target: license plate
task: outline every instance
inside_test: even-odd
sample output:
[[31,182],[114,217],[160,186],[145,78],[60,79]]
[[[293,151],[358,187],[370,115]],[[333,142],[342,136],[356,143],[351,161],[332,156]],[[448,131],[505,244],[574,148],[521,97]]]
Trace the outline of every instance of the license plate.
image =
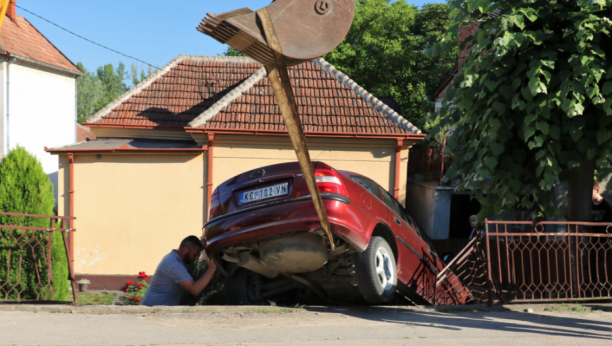
[[239,194],[239,204],[241,204],[259,200],[261,200],[278,196],[287,195],[288,193],[288,182],[263,188],[247,191]]

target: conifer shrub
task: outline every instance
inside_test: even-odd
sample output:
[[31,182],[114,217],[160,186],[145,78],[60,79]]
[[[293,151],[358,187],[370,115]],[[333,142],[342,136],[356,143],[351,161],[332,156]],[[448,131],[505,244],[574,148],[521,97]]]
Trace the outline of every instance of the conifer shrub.
[[[52,246],[51,250],[52,262],[52,274],[53,280],[54,300],[59,301],[67,301],[69,297],[68,270],[68,261],[62,235],[61,232],[53,232]],[[57,228],[62,228],[61,224],[58,224]]]
[[[1,298],[16,299],[20,292],[19,299],[51,299],[45,287],[48,280],[46,263],[43,257],[43,249],[47,244],[46,232],[36,232],[23,230],[1,229],[2,235],[0,239],[0,282],[7,283],[7,267],[10,253],[10,267],[8,284],[3,288],[10,291],[7,298],[3,293]],[[15,213],[46,215],[53,215],[54,201],[53,186],[36,157],[21,147],[17,147],[8,154],[0,163],[0,211]],[[58,278],[54,283],[61,286],[63,281],[64,288],[59,287],[55,290],[57,299],[66,299],[67,261],[66,256],[59,255],[59,246],[63,247],[63,240],[59,232],[53,232],[52,261],[52,270]],[[49,219],[21,217],[19,225],[33,227],[49,227]],[[5,225],[16,224],[17,217],[0,215],[0,223]],[[21,255],[22,261],[20,269],[19,260]]]

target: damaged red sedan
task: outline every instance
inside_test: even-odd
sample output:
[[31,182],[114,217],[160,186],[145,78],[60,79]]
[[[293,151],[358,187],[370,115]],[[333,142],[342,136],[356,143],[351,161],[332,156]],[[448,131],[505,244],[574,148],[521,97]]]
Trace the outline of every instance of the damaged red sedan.
[[398,201],[372,180],[357,173],[336,170],[323,162],[313,162],[317,184],[332,228],[334,245],[333,251],[322,229],[304,178],[298,163],[293,162],[262,167],[233,177],[216,188],[213,194],[210,209],[210,217],[204,228],[204,236],[208,244],[206,251],[216,262],[220,271],[227,276],[225,288],[228,301],[234,304],[257,304],[291,292],[313,294],[328,301],[355,302],[364,300],[375,305],[390,302],[398,292],[418,303],[431,303],[442,298],[445,304],[463,303],[466,298],[461,289],[445,290],[446,297],[435,296],[436,274],[445,267],[428,237]]

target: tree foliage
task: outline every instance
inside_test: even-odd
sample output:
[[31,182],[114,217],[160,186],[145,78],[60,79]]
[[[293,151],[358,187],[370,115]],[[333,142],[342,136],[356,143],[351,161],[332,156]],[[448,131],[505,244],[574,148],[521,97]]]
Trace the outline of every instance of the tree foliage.
[[230,46],[229,45],[226,51],[222,53],[222,56],[246,56],[245,54],[241,52]]
[[[21,147],[17,147],[6,156],[0,164],[0,210],[6,212],[43,215],[53,215],[54,202],[53,186],[36,157],[31,154]],[[35,232],[22,230],[2,229],[0,240],[0,261],[3,265],[0,271],[0,282],[7,282],[7,269],[4,265],[10,262],[10,271],[9,286],[17,287],[9,295],[9,299],[16,299],[18,291],[23,291],[20,298],[27,299],[45,298],[44,283],[48,282],[46,264],[43,254],[47,239],[44,232]],[[67,262],[65,252],[63,256],[57,253],[63,248],[63,242],[58,241],[61,237],[53,236],[52,259],[58,262],[53,264],[53,274],[57,279],[53,289],[58,294],[56,298],[66,299]],[[19,217],[20,226],[49,228],[49,219],[26,217]],[[0,223],[5,225],[16,224],[16,218],[11,219],[4,215],[0,217]],[[18,262],[21,255],[23,259],[20,267]],[[38,281],[38,272],[43,285]],[[21,280],[18,279],[21,270]],[[50,300],[50,296],[45,297]]]
[[[121,61],[116,68],[111,64],[108,64],[98,67],[95,73],[87,70],[80,61],[76,66],[85,74],[77,82],[77,108],[78,122],[82,123],[89,117],[124,93],[129,89],[125,81],[130,75],[126,70],[125,66]],[[136,65],[132,65],[131,70],[131,82],[135,85],[145,79],[151,72],[150,67],[147,73],[141,68],[140,74]]]
[[[358,0],[356,4],[355,15],[352,25],[344,41],[335,49],[323,58],[348,75],[360,85],[377,97],[391,97],[401,106],[401,114],[417,126],[423,126],[425,115],[434,110],[434,103],[428,100],[428,96],[436,86],[441,76],[455,63],[458,50],[455,36],[448,33],[450,21],[450,7],[446,4],[428,4],[419,9],[403,0],[394,1],[382,0]],[[434,58],[429,56],[423,52],[435,44],[447,45],[449,49]]]
[[[557,212],[555,186],[559,182],[567,182],[570,189],[568,218],[573,220],[571,191],[582,191],[589,209],[578,218],[588,218],[593,174],[593,167],[603,167],[609,165],[612,148],[612,57],[609,52],[612,45],[610,35],[612,4],[611,0],[510,0],[486,2],[474,0],[454,0],[450,5],[457,14],[454,20],[454,29],[473,21],[480,21],[480,31],[465,42],[475,47],[446,95],[448,103],[441,112],[439,129],[452,127],[447,149],[454,157],[447,176],[460,176],[459,188],[480,189],[488,195],[479,197],[483,207],[479,217],[491,216],[496,211],[523,208],[548,216]],[[500,12],[496,19],[486,14]],[[575,180],[579,172],[583,178]]]

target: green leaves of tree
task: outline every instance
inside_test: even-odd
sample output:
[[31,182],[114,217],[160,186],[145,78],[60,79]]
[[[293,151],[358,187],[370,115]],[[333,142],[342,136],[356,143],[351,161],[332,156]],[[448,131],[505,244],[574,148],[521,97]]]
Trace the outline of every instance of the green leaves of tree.
[[[82,63],[78,62],[77,66],[85,75],[77,80],[77,110],[78,122],[82,123],[89,117],[121,95],[126,92],[128,88],[124,81],[128,75],[125,69],[125,65],[121,61],[116,69],[110,64],[98,67],[96,74],[85,69]],[[138,77],[133,75],[133,79]]]
[[[456,61],[458,50],[456,35],[457,31],[449,27],[451,20],[451,8],[446,4],[427,4],[420,8],[409,4],[404,0],[395,1],[379,0],[357,0],[352,26],[343,42],[335,49],[323,57],[329,62],[352,78],[360,85],[377,97],[392,98],[400,105],[402,115],[418,127],[423,127],[426,115],[434,110],[435,104],[429,100],[429,95],[438,84],[441,78]],[[439,54],[434,57],[424,52],[435,46]]]
[[[483,204],[483,217],[504,209],[511,211],[517,208],[526,208],[548,215],[556,211],[554,185],[567,180],[569,170],[580,166],[584,159],[595,160],[602,165],[610,164],[612,145],[612,54],[609,49],[612,45],[612,20],[612,3],[601,0],[583,0],[579,2],[540,2],[529,0],[484,2],[479,0],[452,0],[450,6],[458,12],[452,23],[453,28],[466,27],[474,21],[479,21],[480,31],[462,45],[470,48],[468,57],[447,93],[447,100],[453,107],[444,107],[440,114],[439,126],[453,128],[448,139],[448,147],[453,157],[453,164],[449,171],[458,174],[460,188],[481,190],[488,195],[479,199]],[[486,14],[500,11],[496,19]]]

